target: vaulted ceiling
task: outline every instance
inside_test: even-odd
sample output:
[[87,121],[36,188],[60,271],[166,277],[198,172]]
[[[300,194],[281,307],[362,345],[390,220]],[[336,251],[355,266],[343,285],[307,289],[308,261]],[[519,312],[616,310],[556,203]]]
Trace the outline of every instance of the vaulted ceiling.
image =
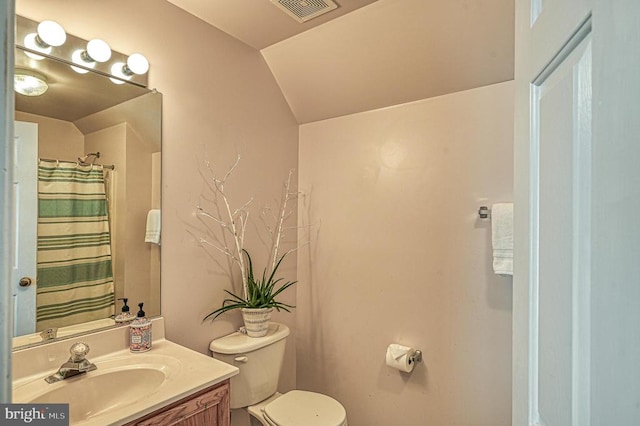
[[[258,50],[264,48],[351,12],[368,4],[375,2],[377,0],[336,0],[339,4],[338,8],[302,23],[297,22],[278,8],[269,0],[168,0],[168,1],[244,42]],[[302,0],[298,2],[317,3],[322,3],[322,0]],[[284,0],[294,4],[296,0]]]
[[338,8],[305,23],[299,23],[266,0],[169,0],[170,2],[261,51],[298,121],[304,123],[395,105],[513,79],[514,39],[514,0],[337,0]]
[[[335,0],[338,8],[301,24],[272,4],[272,0],[167,0],[261,52],[298,122],[306,123],[386,107],[514,79],[514,0]],[[324,0],[280,0],[313,3]]]

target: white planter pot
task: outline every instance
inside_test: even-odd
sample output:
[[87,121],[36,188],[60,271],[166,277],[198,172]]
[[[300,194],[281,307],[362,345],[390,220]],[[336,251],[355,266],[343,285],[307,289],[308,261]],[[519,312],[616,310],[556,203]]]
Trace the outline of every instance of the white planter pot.
[[248,337],[261,337],[266,335],[268,331],[269,323],[273,309],[274,308],[260,308],[256,309],[245,308],[241,309],[245,327]]

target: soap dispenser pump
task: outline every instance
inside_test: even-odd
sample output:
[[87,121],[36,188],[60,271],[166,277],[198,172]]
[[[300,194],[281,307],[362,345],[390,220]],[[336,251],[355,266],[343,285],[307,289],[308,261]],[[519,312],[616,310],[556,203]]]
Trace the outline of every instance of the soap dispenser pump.
[[118,323],[126,323],[131,321],[135,318],[131,312],[130,314],[130,309],[128,305],[127,306],[128,300],[128,298],[121,298],[117,300],[123,300],[123,305],[121,309],[121,313],[116,316],[115,318],[115,322]]
[[130,323],[130,351],[136,353],[150,351],[152,342],[151,335],[151,327],[152,323],[145,317],[145,313],[143,310],[143,303],[138,303],[139,310],[135,319]]

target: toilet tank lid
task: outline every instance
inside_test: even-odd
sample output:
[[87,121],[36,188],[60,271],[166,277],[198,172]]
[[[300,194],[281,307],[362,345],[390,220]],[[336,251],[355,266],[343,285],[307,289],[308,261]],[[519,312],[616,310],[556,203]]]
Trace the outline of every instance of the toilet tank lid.
[[262,337],[250,337],[244,333],[236,332],[214,340],[210,344],[209,348],[213,353],[224,354],[232,354],[247,353],[261,348],[276,342],[287,337],[290,332],[288,327],[283,324],[271,322],[267,334]]

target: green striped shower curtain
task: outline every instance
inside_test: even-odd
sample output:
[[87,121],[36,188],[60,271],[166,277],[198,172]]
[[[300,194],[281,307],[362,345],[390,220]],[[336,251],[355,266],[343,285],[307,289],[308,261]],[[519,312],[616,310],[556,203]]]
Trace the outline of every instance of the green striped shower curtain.
[[82,166],[72,163],[40,163],[38,174],[38,214],[37,325],[37,331],[52,327],[60,327],[114,316],[114,292],[109,227],[103,170],[102,166]]

